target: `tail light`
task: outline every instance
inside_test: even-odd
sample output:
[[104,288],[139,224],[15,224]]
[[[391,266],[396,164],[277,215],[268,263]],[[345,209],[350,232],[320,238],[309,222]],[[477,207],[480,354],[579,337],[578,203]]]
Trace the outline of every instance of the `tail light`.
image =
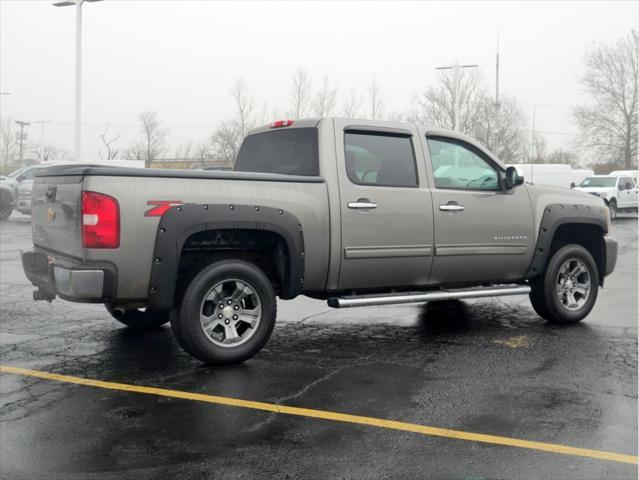
[[98,248],[111,249],[118,248],[120,244],[120,222],[119,205],[116,199],[110,196],[100,193],[88,191],[82,192],[82,225],[83,247],[88,248]]
[[294,122],[293,120],[280,120],[273,122],[270,124],[270,128],[279,128],[291,126]]

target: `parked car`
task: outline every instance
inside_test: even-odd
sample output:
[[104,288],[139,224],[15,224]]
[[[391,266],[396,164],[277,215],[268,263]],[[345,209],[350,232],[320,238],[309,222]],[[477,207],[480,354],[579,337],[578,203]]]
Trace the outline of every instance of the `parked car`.
[[232,172],[113,168],[78,165],[51,167],[36,178],[33,200],[33,250],[22,254],[23,269],[36,288],[34,298],[104,303],[111,315],[124,324],[138,329],[155,328],[169,322],[179,344],[193,356],[209,364],[238,363],[256,354],[269,339],[276,319],[276,297],[291,299],[301,295],[322,299],[335,308],[518,294],[529,294],[534,311],[550,322],[571,323],[581,321],[593,308],[599,289],[616,265],[617,243],[609,235],[609,210],[600,198],[570,189],[526,184],[515,168],[505,166],[479,143],[458,133],[401,123],[327,118],[319,120],[281,121],[255,129],[244,139]]
[[615,219],[618,211],[637,211],[639,206],[639,198],[637,186],[631,176],[618,176],[612,175],[596,175],[585,178],[575,189],[602,198],[609,208],[611,219]]
[[[32,203],[32,193],[34,176],[43,169],[58,165],[71,165],[75,162],[64,161],[59,162],[50,162],[32,166],[24,170],[17,178],[17,204],[16,209],[22,213],[27,215],[31,215]],[[92,161],[90,165],[103,165],[125,167],[144,168],[144,161],[132,160],[100,160],[96,161]]]
[[0,180],[0,221],[3,221],[9,218],[13,211],[15,207],[15,202],[14,191],[11,187],[6,181],[6,177],[3,176]]

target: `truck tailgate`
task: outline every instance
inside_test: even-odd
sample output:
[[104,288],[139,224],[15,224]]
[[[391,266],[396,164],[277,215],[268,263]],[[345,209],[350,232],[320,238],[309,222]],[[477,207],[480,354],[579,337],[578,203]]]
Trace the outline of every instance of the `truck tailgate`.
[[81,257],[82,252],[81,211],[82,174],[71,176],[46,176],[36,177],[34,182],[32,204],[32,229],[34,245],[46,249],[58,252],[75,257]]

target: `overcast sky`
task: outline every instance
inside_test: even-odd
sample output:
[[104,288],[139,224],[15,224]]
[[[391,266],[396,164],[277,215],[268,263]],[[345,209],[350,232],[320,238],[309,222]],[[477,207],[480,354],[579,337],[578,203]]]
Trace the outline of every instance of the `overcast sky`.
[[[204,141],[217,123],[233,115],[229,86],[241,76],[258,102],[267,102],[269,111],[286,111],[290,103],[291,75],[299,64],[307,69],[317,87],[325,75],[345,94],[355,87],[364,92],[374,73],[381,86],[387,112],[410,109],[412,98],[436,78],[435,67],[456,61],[478,64],[494,90],[496,42],[498,31],[501,39],[501,91],[520,100],[529,116],[537,103],[536,128],[544,133],[550,147],[567,146],[576,127],[570,122],[570,106],[585,100],[578,84],[584,52],[594,42],[612,42],[639,25],[639,1],[503,2],[281,2],[153,1],[107,0],[97,3],[85,3],[83,29],[83,150],[84,160],[96,159],[101,125],[110,121],[112,133],[123,134],[118,146],[123,148],[138,136],[137,112],[154,109],[171,132],[170,141],[175,145],[189,139]],[[2,117],[29,121],[46,120],[45,140],[73,151],[75,11],[72,7],[56,8],[49,1],[0,0],[0,90],[12,94],[0,96]],[[31,125],[30,140],[39,141],[40,126]]]

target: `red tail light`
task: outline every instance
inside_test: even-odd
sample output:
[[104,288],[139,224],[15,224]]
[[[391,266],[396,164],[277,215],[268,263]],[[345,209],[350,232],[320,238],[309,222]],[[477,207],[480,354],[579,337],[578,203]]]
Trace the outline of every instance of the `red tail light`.
[[294,122],[293,120],[281,120],[273,122],[270,124],[270,128],[278,128],[291,126]]
[[86,248],[102,248],[109,249],[118,248],[120,244],[120,222],[119,205],[116,199],[110,196],[104,194],[88,191],[82,192],[82,223],[83,245]]

